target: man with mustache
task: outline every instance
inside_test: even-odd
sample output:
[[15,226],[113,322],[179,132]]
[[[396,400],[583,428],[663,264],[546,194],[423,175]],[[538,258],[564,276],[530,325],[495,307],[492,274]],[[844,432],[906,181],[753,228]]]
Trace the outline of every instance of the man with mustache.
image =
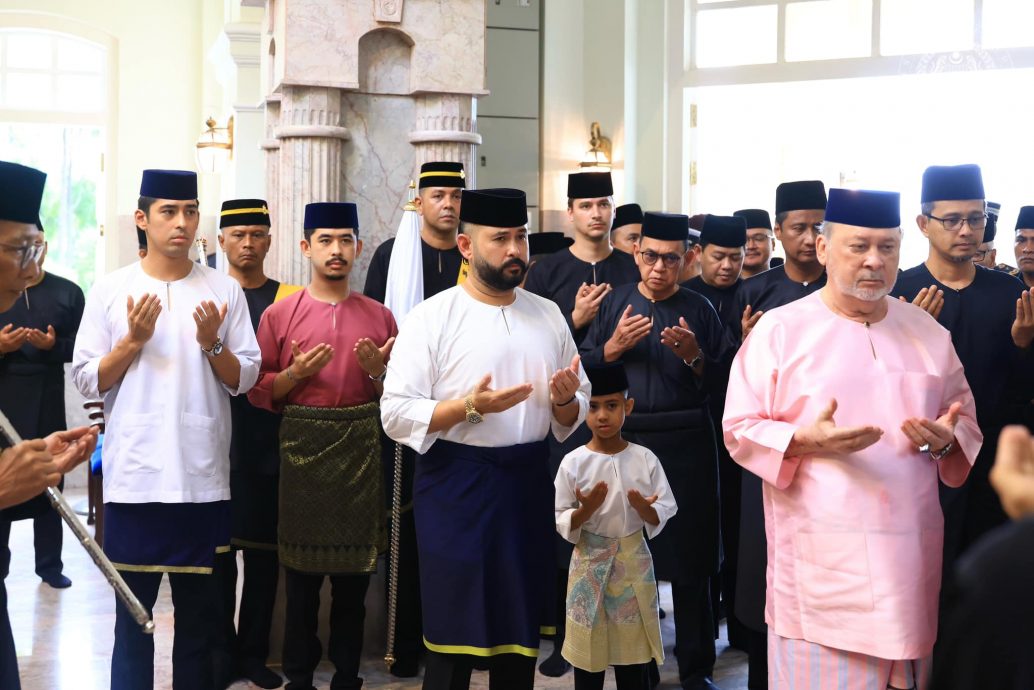
[[[39,261],[44,250],[38,222],[46,175],[37,169],[0,160],[0,312],[7,312],[41,274]],[[96,444],[96,428],[81,427],[75,430],[55,432],[43,439],[29,437],[13,447],[0,437],[0,509],[20,504],[38,495],[48,487],[57,486],[65,473],[90,456]],[[0,688],[20,689],[16,651],[8,614],[6,581],[11,555],[5,535],[0,552]],[[6,344],[29,335],[19,335],[15,329],[4,329],[0,339]],[[9,533],[10,523],[6,517],[0,516],[1,529]]]
[[317,630],[321,588],[325,577],[331,578],[332,598],[328,655],[336,670],[331,687],[359,689],[364,681],[358,674],[363,641],[364,601],[371,574],[376,571],[378,554],[386,548],[385,511],[377,401],[382,392],[387,360],[398,329],[388,308],[350,289],[349,276],[362,247],[355,203],[309,203],[305,209],[302,251],[313,267],[310,286],[270,306],[262,316],[257,335],[263,356],[259,379],[248,398],[252,404],[283,415],[280,427],[280,504],[278,534],[278,557],[285,570],[286,601],[283,666],[290,690],[309,690],[322,652]]
[[711,304],[701,295],[679,285],[678,278],[694,250],[689,248],[689,218],[681,214],[644,213],[643,234],[635,256],[641,281],[617,287],[603,305],[580,348],[588,363],[623,361],[629,381],[628,396],[638,401],[624,428],[625,438],[650,449],[660,459],[680,510],[662,533],[651,542],[657,579],[671,582],[676,636],[675,649],[681,686],[687,690],[709,690],[715,687],[711,679],[715,661],[714,626],[709,580],[717,575],[720,562],[718,472],[715,439],[708,403],[735,349]]
[[771,254],[775,249],[775,240],[771,220],[768,212],[763,209],[743,209],[735,212],[734,216],[743,218],[747,225],[747,241],[741,277],[745,280],[770,269]]
[[931,166],[923,173],[921,213],[915,221],[930,243],[927,261],[900,274],[893,294],[912,300],[924,289],[929,293],[936,291],[943,303],[934,317],[949,331],[972,388],[977,416],[985,441],[968,482],[960,488],[942,487],[941,500],[945,518],[944,563],[946,576],[957,557],[984,533],[1007,520],[988,479],[995,453],[998,434],[1012,413],[1006,403],[1011,386],[1023,381],[1030,364],[1030,346],[1034,338],[1034,309],[1032,294],[1021,281],[1009,275],[975,266],[971,259],[984,234],[987,218],[981,170],[977,165]]
[[948,332],[917,307],[888,297],[897,275],[901,241],[899,194],[891,192],[832,189],[815,251],[829,278],[822,290],[772,311],[760,320],[733,361],[723,426],[731,457],[762,481],[768,557],[766,620],[768,627],[769,663],[768,685],[772,688],[926,688],[936,630],[942,524],[937,492],[940,482],[957,487],[965,481],[982,443],[974,399]]
[[464,190],[458,246],[472,268],[466,281],[417,305],[403,322],[385,383],[381,417],[387,435],[421,453],[414,483],[414,508],[418,538],[425,643],[428,650],[423,686],[427,690],[458,690],[468,687],[474,659],[487,660],[492,688],[531,690],[541,629],[551,621],[555,578],[553,496],[546,435],[563,442],[584,419],[588,404],[589,381],[580,368],[576,347],[564,317],[553,302],[518,288],[529,266],[526,194],[514,189]]
[[[278,579],[277,536],[280,416],[252,405],[245,395],[231,398],[232,431],[230,444],[231,544],[234,550],[217,555],[216,571],[221,587],[222,622],[219,648],[215,661],[217,684],[220,689],[242,675],[259,687],[274,688],[282,684],[281,677],[265,665],[269,650],[269,636]],[[252,328],[257,331],[261,316],[273,303],[299,290],[299,286],[285,285],[264,274],[264,260],[271,246],[271,222],[267,203],[261,199],[235,199],[223,202],[220,214],[218,242],[225,253],[229,275],[241,285],[248,307]],[[235,625],[238,549],[243,555],[243,583],[241,591],[239,622]]]
[[[212,575],[216,553],[230,547],[229,469],[230,397],[248,392],[258,375],[259,353],[242,290],[236,281],[189,258],[200,220],[196,174],[188,171],[148,170],[143,173],[135,221],[147,234],[149,251],[143,259],[99,278],[90,291],[73,353],[72,375],[79,392],[88,399],[103,399],[107,421],[103,452],[104,550],[146,609],[153,608],[164,573],[168,573],[175,609],[173,686],[210,688],[212,685],[212,640],[217,624],[217,581]],[[143,632],[123,605],[117,604],[111,670],[112,689],[153,688],[154,638]]]

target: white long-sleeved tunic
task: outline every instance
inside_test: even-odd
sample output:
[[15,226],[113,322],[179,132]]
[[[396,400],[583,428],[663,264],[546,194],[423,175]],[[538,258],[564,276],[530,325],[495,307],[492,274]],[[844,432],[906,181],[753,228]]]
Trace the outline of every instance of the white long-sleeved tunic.
[[[171,283],[150,277],[138,262],[115,271],[99,279],[90,291],[73,352],[72,379],[82,395],[90,399],[103,397],[106,421],[103,461],[104,501],[130,503],[198,503],[229,499],[229,466],[230,416],[229,396],[244,393],[255,383],[261,359],[243,291],[236,281],[210,268],[194,265],[187,276]],[[120,380],[107,391],[99,391],[98,373],[100,362],[128,332],[127,299],[137,302],[147,293],[159,295],[162,308],[153,334]],[[240,381],[236,390],[222,384],[196,339],[195,308],[205,300],[228,307],[218,335],[240,362]]]

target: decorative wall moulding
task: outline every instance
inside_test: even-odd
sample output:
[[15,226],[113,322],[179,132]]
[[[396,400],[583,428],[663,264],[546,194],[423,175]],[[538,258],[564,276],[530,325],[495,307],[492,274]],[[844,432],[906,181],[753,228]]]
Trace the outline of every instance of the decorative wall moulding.
[[417,130],[409,133],[409,142],[414,143],[443,142],[453,142],[477,145],[482,144],[482,138],[480,134],[474,132],[453,130]]
[[404,0],[375,0],[374,5],[374,17],[377,22],[401,23],[403,10]]
[[260,148],[267,151],[278,150],[280,147],[280,141],[277,139],[264,139],[260,144]]
[[296,138],[334,138],[343,140],[347,140],[351,139],[351,132],[345,127],[326,125],[284,125],[276,128],[275,135],[277,139]]

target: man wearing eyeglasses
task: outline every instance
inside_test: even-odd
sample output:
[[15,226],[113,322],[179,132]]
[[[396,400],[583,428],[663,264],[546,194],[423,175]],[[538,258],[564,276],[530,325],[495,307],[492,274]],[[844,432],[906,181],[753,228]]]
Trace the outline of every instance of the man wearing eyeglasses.
[[[0,350],[4,355],[0,362],[0,407],[23,438],[41,437],[66,428],[64,364],[71,361],[72,350],[83,312],[85,297],[79,286],[67,279],[42,270],[47,246],[41,221],[36,221],[41,234],[37,243],[43,251],[37,262],[40,269],[38,278],[32,282],[12,308],[0,316],[0,324],[4,324],[0,337]],[[64,575],[61,557],[63,528],[60,515],[52,509],[46,495],[40,495],[4,513],[9,520],[33,519],[35,573],[52,588],[71,587],[71,580]],[[8,339],[22,342],[12,350]]]
[[709,397],[733,356],[734,347],[711,304],[701,295],[679,285],[678,278],[693,250],[689,250],[689,219],[683,214],[644,213],[641,239],[634,253],[641,281],[617,287],[603,303],[579,350],[587,363],[623,361],[629,381],[629,396],[637,400],[635,411],[627,418],[623,431],[628,440],[646,446],[659,457],[680,509],[661,535],[651,541],[657,579],[671,582],[676,636],[675,647],[681,686],[689,690],[715,688],[711,678],[715,659],[714,632],[709,583],[720,567],[718,479],[715,433],[708,407]]
[[[23,294],[28,286],[40,278],[39,260],[45,247],[37,223],[46,175],[38,170],[0,160],[0,312],[7,312]],[[0,456],[0,508],[6,508],[23,502],[58,484],[64,474],[91,455],[98,436],[95,429],[81,427],[75,430],[55,432],[43,439],[32,438],[12,447],[0,436],[0,446],[5,447]],[[0,551],[0,688],[16,690],[20,688],[16,652],[7,611],[7,594],[4,582],[11,561],[6,536]],[[5,329],[4,340],[28,340],[28,334],[18,335],[14,329]],[[10,523],[6,516],[0,516],[0,530],[9,531]],[[5,390],[11,383],[4,381]]]
[[998,272],[975,267],[971,258],[983,239],[987,219],[981,170],[977,165],[931,166],[923,174],[921,214],[916,218],[920,230],[930,243],[927,261],[900,274],[893,294],[913,301],[923,289],[943,295],[943,305],[935,318],[949,331],[972,388],[984,443],[967,483],[959,489],[940,488],[945,520],[944,565],[947,577],[957,556],[985,532],[1007,520],[987,479],[1007,411],[1003,402],[1010,386],[1030,366],[1030,345],[1034,338],[1034,307],[1031,294],[1017,278]]

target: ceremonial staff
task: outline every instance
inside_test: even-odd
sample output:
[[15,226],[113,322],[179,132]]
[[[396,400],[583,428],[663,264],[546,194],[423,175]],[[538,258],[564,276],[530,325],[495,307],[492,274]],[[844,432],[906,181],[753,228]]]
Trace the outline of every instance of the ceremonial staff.
[[[59,490],[53,487],[48,487],[45,492],[53,507],[70,528],[114,590],[116,595],[126,607],[145,633],[154,634],[154,624],[147,611],[131,590],[97,543],[93,539],[86,528],[78,518]],[[17,445],[23,441],[5,414],[0,411],[0,431],[11,445]]]
[[[394,654],[395,634],[395,626],[397,615],[398,579],[400,548],[400,530],[403,460],[401,444],[395,442],[393,475],[388,580],[388,603],[386,652],[384,660],[389,671],[396,659]],[[415,193],[416,183],[411,181],[409,185],[408,201],[403,208],[404,212],[416,212],[416,207],[412,197]]]

